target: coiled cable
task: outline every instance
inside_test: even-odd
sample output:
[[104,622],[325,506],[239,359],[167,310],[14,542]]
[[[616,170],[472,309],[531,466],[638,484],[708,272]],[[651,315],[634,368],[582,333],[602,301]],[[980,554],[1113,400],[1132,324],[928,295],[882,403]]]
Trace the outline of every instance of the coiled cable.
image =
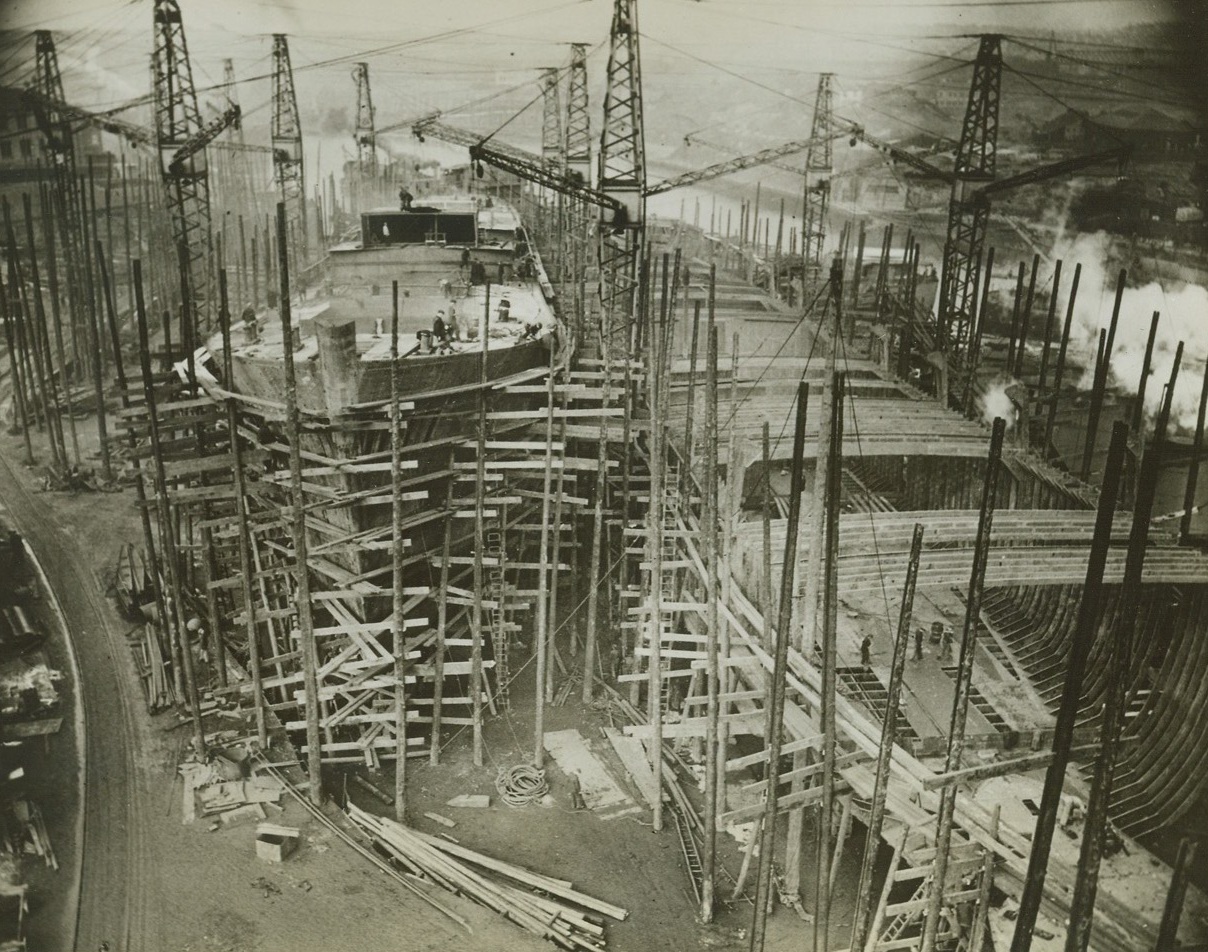
[[495,786],[502,800],[509,805],[515,807],[524,806],[537,801],[544,797],[549,790],[544,771],[529,764],[520,764],[508,769],[501,769],[497,776]]

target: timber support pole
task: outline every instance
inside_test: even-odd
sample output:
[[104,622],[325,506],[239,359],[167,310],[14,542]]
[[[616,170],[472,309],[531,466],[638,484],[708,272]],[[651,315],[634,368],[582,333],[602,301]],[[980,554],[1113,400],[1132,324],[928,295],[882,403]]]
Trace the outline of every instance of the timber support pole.
[[[816,905],[814,916],[814,952],[827,952],[829,946],[831,878],[828,874],[833,860],[832,826],[835,796],[837,734],[836,715],[839,524],[842,490],[842,453],[845,388],[845,374],[835,373],[831,381],[831,418],[827,464],[825,502],[825,544],[822,580],[823,658],[821,712],[823,738],[822,761],[822,792],[817,830]],[[838,331],[842,283],[840,273],[835,289],[836,327]],[[840,342],[837,334],[832,349]]]
[[754,900],[753,922],[750,934],[750,952],[763,952],[766,933],[766,923],[779,794],[779,765],[787,676],[788,655],[798,535],[803,487],[805,431],[808,391],[808,384],[803,381],[798,384],[793,449],[790,476],[790,496],[779,603],[773,668],[770,689],[770,710],[766,765],[767,787],[761,834],[760,853]]
[[1183,346],[1179,343],[1151,442],[1142,457],[1119,604],[1111,635],[1110,654],[1100,732],[1100,755],[1095,761],[1076,876],[1070,903],[1070,922],[1066,937],[1065,952],[1086,952],[1090,939],[1099,872],[1109,821],[1108,812],[1114,784],[1116,762],[1121,747],[1125,702],[1133,664],[1132,656],[1141,610],[1142,578],[1152,511],[1171,407]]
[[193,725],[195,754],[204,763],[206,752],[199,700],[192,661],[192,653],[183,615],[183,594],[179,568],[179,559],[173,539],[172,518],[170,510],[156,408],[156,400],[151,369],[146,316],[143,304],[139,263],[135,261],[136,292],[143,391],[152,447],[155,497],[160,523],[162,559],[167,563],[169,584],[172,592],[172,610],[163,614],[162,619],[166,630],[171,630],[172,616],[175,615],[178,647],[184,676],[185,691]]
[[1126,280],[1126,271],[1122,268],[1119,273],[1111,318],[1103,343],[1102,357],[1097,366],[1087,427],[1087,433],[1081,470],[1081,478],[1085,481],[1089,480],[1097,437],[1104,396],[1110,375],[1110,368],[1115,336],[1118,325],[1124,288]]
[[[231,450],[237,522],[240,568],[240,581],[244,610],[244,625],[248,651],[248,664],[252,681],[255,718],[258,741],[262,749],[267,747],[267,730],[261,654],[255,615],[256,609],[253,589],[255,574],[251,550],[254,541],[246,504],[246,477],[238,425],[238,416],[235,398],[229,397],[224,401]],[[222,339],[224,386],[229,391],[233,391],[233,360],[227,280],[227,273],[224,269],[219,271],[219,320]]]
[[924,525],[915,523],[892,658],[885,717],[879,746],[871,809],[856,898],[850,947],[853,952],[863,952],[868,934],[871,916],[872,881],[876,856],[879,848],[886,810],[889,774],[893,749],[896,739],[896,722],[911,631],[914,598],[924,533]]
[[1185,836],[1180,841],[1176,858],[1174,864],[1158,935],[1153,952],[1175,952],[1181,946],[1177,941],[1177,934],[1187,888],[1190,868],[1194,863],[1199,843]]
[[395,682],[395,780],[394,801],[395,819],[405,823],[407,800],[406,796],[407,720],[405,671],[406,663],[404,568],[404,545],[405,541],[404,502],[402,467],[401,372],[399,356],[399,304],[398,281],[393,280],[392,288],[391,340],[390,344],[391,382],[390,433],[392,488],[392,583],[393,675]]
[[285,204],[277,203],[277,241],[279,288],[279,308],[285,381],[286,419],[291,474],[292,522],[297,594],[297,611],[304,684],[307,749],[308,792],[311,802],[317,806],[323,803],[321,764],[322,755],[319,718],[320,705],[317,671],[317,651],[315,642],[308,563],[308,548],[305,499],[302,472],[300,412],[298,406],[290,296],[290,275]]
[[1010,952],[1028,952],[1043,898],[1043,891],[1066,771],[1069,763],[1079,707],[1084,674],[1099,622],[1104,575],[1129,431],[1123,421],[1116,421],[1112,432],[1085,581],[1080,601],[1053,739],[1053,758],[1047,770],[1037,823],[1033,834],[1026,878]]
[[[1001,418],[994,418],[967,599],[966,613],[960,650],[956,688],[948,739],[945,773],[960,768],[965,748],[965,733],[978,625],[980,621],[982,596],[1000,473],[1005,421]],[[922,937],[922,952],[934,952],[939,928],[954,820],[957,786],[952,783],[941,790],[933,873]]]
[[700,918],[707,923],[713,921],[714,907],[718,790],[719,784],[718,761],[724,759],[718,745],[719,696],[718,645],[719,638],[718,587],[718,499],[717,474],[718,418],[718,329],[714,319],[714,285],[715,265],[710,265],[711,274],[705,386],[706,438],[703,535],[703,549],[706,571],[706,663],[705,674],[707,698],[705,749],[705,765],[703,879]]
[[1195,508],[1195,499],[1201,455],[1203,451],[1206,409],[1208,411],[1208,366],[1206,366],[1202,384],[1195,432],[1185,488],[1183,513],[1180,520],[1180,542],[1186,544],[1190,533],[1192,516]]

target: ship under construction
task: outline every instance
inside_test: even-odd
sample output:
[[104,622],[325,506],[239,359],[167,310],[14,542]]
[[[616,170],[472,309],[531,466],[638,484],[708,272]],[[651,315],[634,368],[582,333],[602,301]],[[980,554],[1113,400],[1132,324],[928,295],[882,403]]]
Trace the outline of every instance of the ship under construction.
[[[356,156],[345,164],[342,201],[333,178],[308,192],[288,37],[273,36],[271,142],[246,142],[229,60],[226,111],[203,121],[178,0],[153,0],[153,128],[68,105],[50,31],[38,31],[36,82],[17,97],[36,119],[48,170],[6,210],[5,362],[14,452],[50,457],[47,490],[114,489],[135,507],[139,535],[120,546],[114,586],[148,713],[187,727],[186,809],[215,820],[283,795],[433,909],[455,892],[561,949],[603,949],[617,923],[658,913],[616,906],[447,831],[455,821],[416,806],[418,781],[451,770],[457,743],[493,789],[449,806],[534,812],[551,803],[602,817],[635,816],[681,857],[682,897],[699,924],[733,923],[732,948],[1082,952],[1194,949],[1208,944],[1194,821],[1208,793],[1208,560],[1196,502],[1208,375],[1190,428],[1175,398],[1180,376],[1200,369],[1181,341],[1159,377],[1154,313],[1138,382],[1121,387],[1116,336],[1137,321],[1126,270],[1113,275],[1091,357],[1075,341],[1083,262],[1040,255],[1005,271],[995,206],[1017,192],[1092,171],[1129,175],[1125,146],[999,170],[1004,36],[978,35],[959,138],[951,155],[902,147],[835,113],[833,75],[818,77],[810,136],[661,179],[648,174],[637,0],[613,0],[599,106],[589,101],[588,43],[540,75],[541,147],[533,152],[429,114],[409,123],[415,137],[469,149],[467,164],[434,170],[379,160],[367,63],[356,64]],[[831,204],[836,142],[874,151],[944,194],[941,241]],[[736,222],[653,216],[648,199],[803,155],[800,232],[743,199]],[[97,126],[153,153],[121,168],[122,217],[79,168],[74,138]],[[286,864],[299,830],[261,822],[256,850]],[[273,163],[271,212],[241,170],[256,155]],[[506,725],[525,756],[501,765],[486,746],[493,725]],[[1014,296],[990,290],[996,269],[1013,277]],[[606,709],[609,727],[564,726]],[[75,947],[96,947],[86,912]]]

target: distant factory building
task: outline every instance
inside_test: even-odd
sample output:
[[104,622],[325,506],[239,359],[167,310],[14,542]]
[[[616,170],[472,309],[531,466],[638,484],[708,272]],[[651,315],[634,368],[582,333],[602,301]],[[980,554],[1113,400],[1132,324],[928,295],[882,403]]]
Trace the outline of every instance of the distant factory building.
[[1111,149],[1123,144],[1133,146],[1135,161],[1159,161],[1193,157],[1203,149],[1204,131],[1193,112],[1176,107],[1151,103],[1117,105],[1091,114],[1069,109],[1039,128],[1036,143],[1044,148],[1073,152],[1087,152]]

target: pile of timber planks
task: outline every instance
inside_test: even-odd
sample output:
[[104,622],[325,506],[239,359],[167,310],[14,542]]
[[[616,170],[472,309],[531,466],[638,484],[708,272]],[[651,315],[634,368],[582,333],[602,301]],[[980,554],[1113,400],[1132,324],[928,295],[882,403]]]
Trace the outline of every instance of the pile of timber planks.
[[368,813],[349,803],[348,816],[373,839],[375,843],[407,870],[452,892],[458,893],[504,916],[531,933],[565,949],[600,950],[606,948],[602,915],[621,921],[628,916],[627,910],[572,890],[572,883],[540,875],[524,868],[485,856],[440,838],[430,836],[386,818]]
[[156,623],[148,622],[132,632],[128,640],[143,687],[148,711],[153,714],[176,705],[177,699],[172,678],[169,672],[170,658],[165,655]]

